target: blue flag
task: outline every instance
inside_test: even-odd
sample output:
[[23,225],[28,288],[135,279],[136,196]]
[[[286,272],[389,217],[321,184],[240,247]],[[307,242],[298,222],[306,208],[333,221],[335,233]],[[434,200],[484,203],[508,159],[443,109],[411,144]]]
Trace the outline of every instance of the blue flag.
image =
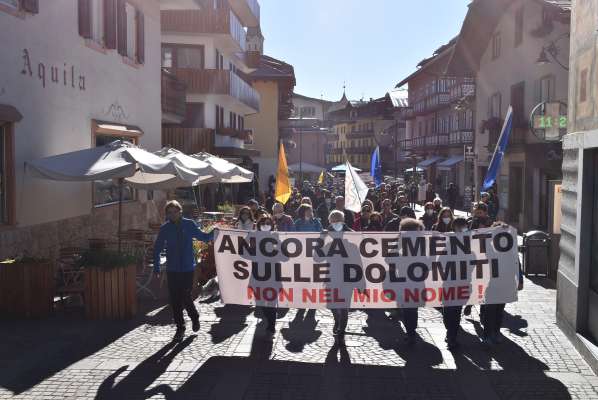
[[370,173],[374,180],[376,187],[380,186],[383,181],[381,161],[379,147],[378,145],[371,156],[371,164]]
[[509,106],[503,127],[491,161],[485,178],[482,187],[482,191],[486,191],[493,186],[499,173],[502,161],[503,160],[512,130],[513,118],[513,111],[511,106]]

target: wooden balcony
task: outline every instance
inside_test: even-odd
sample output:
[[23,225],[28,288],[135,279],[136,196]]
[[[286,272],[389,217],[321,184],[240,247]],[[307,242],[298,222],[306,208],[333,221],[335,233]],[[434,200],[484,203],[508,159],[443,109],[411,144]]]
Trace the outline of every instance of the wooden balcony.
[[162,69],[161,87],[162,117],[162,121],[166,123],[181,123],[186,118],[186,85],[177,79],[175,75],[164,69]]
[[214,130],[205,128],[187,128],[163,126],[162,129],[162,146],[172,147],[179,150],[184,153],[189,154],[193,154],[201,152],[207,152],[212,153],[214,149]]
[[187,85],[187,91],[191,93],[229,95],[256,112],[260,110],[260,97],[258,92],[248,83],[243,80],[236,74],[229,70],[177,68],[172,70],[179,79]]
[[258,26],[260,23],[260,6],[257,0],[229,0],[231,7],[236,14],[244,25],[250,27]]
[[232,45],[228,46],[231,50],[246,51],[246,33],[244,27],[231,9],[227,7],[224,8],[212,9],[211,8],[190,10],[161,10],[161,28],[163,33],[221,35],[230,40]]

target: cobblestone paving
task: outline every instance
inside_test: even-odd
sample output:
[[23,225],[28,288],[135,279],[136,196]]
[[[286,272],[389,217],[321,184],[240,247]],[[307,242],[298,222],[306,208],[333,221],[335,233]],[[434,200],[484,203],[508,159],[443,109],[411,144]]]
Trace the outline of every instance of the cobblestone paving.
[[449,352],[444,342],[445,333],[439,312],[433,309],[420,309],[418,333],[421,339],[413,349],[403,344],[404,331],[401,324],[381,310],[351,311],[346,348],[335,348],[332,333],[333,316],[326,310],[279,310],[276,336],[268,341],[258,310],[237,306],[224,306],[220,303],[198,304],[201,310],[201,330],[195,335],[189,334],[180,345],[169,342],[175,330],[169,323],[169,310],[158,303],[145,305],[148,313],[128,322],[89,322],[76,317],[57,316],[43,321],[17,321],[0,323],[0,399],[252,399],[584,399],[598,399],[598,379],[555,324],[555,290],[527,280],[519,302],[507,305],[503,331],[506,341],[492,349],[483,349],[478,340],[479,316],[475,308],[471,316],[463,316],[460,351]]

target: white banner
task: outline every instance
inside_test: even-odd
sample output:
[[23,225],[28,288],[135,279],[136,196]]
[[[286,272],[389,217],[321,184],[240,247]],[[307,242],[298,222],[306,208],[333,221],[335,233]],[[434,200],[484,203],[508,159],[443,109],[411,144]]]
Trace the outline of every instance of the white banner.
[[517,301],[518,267],[517,232],[513,227],[497,227],[464,233],[411,232],[391,233],[332,232],[314,233],[251,232],[234,230],[217,230],[215,241],[216,264],[222,300],[228,304],[299,308],[402,308],[505,303]]

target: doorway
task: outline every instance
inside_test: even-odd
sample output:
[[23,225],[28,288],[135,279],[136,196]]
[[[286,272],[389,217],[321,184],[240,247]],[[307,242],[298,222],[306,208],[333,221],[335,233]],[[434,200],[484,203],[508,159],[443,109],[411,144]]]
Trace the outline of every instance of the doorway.
[[593,336],[595,343],[598,343],[598,247],[595,245],[598,240],[598,200],[598,174],[598,150],[594,150],[592,154],[592,164],[593,168],[592,178],[592,208],[591,247],[591,255],[589,269],[589,274],[588,313],[588,328],[591,335]]
[[517,224],[520,229],[522,229],[520,217],[523,207],[523,188],[525,184],[524,180],[523,167],[522,165],[514,164],[510,164],[509,177],[508,207],[508,218],[510,222]]

